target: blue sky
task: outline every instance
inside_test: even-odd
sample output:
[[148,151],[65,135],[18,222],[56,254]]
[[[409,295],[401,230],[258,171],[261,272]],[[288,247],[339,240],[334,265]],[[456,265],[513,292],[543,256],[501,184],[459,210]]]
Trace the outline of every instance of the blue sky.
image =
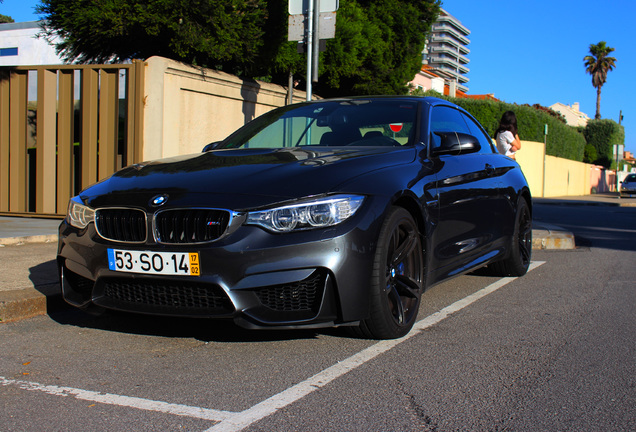
[[622,109],[626,137],[625,144],[628,151],[636,152],[636,92],[632,86],[636,69],[636,0],[607,0],[603,1],[581,0],[542,0],[508,1],[443,0],[443,8],[470,30],[469,94],[494,93],[495,97],[508,103],[550,105],[559,102],[569,105],[579,101],[581,111],[594,118],[596,110],[596,90],[591,83],[591,76],[585,72],[583,57],[589,54],[589,45],[604,41],[616,50],[611,55],[617,59],[615,69],[609,73],[601,95],[601,117],[617,121]]
[[[596,92],[591,83],[591,77],[584,72],[583,57],[588,54],[589,46],[603,40],[616,49],[613,54],[617,61],[615,70],[610,73],[602,89],[601,117],[617,120],[621,109],[626,133],[626,149],[636,153],[636,93],[631,83],[636,72],[636,0],[607,0],[603,1],[583,0],[535,0],[517,1],[489,0],[485,1],[465,0],[443,0],[443,8],[462,22],[470,31],[469,94],[493,93],[499,99],[509,103],[550,105],[559,102],[569,105],[579,101],[581,111],[593,118],[595,114]],[[5,0],[0,5],[0,14],[9,15],[17,22],[38,20],[33,9],[40,0]]]

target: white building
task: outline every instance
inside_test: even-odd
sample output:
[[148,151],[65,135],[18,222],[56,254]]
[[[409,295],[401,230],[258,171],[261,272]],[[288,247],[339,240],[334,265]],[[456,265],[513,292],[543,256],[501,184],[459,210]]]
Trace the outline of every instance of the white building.
[[36,37],[41,30],[39,21],[31,21],[31,22],[9,23],[0,24],[0,66],[50,65],[61,64],[63,63],[62,59],[56,54],[54,46],[48,43],[46,39]]
[[465,85],[470,81],[466,75],[469,71],[467,64],[470,62],[466,56],[471,52],[467,46],[471,41],[466,37],[470,34],[469,29],[462,25],[458,19],[441,9],[437,21],[432,25],[431,34],[423,52],[423,64],[431,66],[433,70],[439,74],[446,75],[450,75],[455,82],[457,89],[463,92],[467,92],[469,88]]
[[566,105],[558,102],[548,107],[553,110],[563,115],[566,120],[566,124],[573,126],[580,126],[585,127],[590,119],[587,114],[579,111],[580,106],[578,102],[573,103],[572,106]]

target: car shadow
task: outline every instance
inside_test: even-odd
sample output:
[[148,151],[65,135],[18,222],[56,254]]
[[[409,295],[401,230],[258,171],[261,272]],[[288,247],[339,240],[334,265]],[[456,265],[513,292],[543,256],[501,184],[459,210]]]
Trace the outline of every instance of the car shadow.
[[63,299],[60,285],[57,279],[57,267],[54,259],[30,268],[29,277],[35,288],[46,297],[46,310],[49,317],[60,324],[128,334],[183,338],[193,338],[206,342],[261,342],[317,338],[319,334],[344,335],[344,331],[340,329],[251,330],[239,327],[230,320],[155,316],[103,310],[88,312],[69,305]]
[[46,299],[46,311],[53,311],[65,308],[68,306],[63,300],[61,293],[61,288],[59,282],[56,260],[50,260],[29,268],[29,279],[35,290],[44,295]]
[[345,330],[336,328],[280,330],[251,330],[240,327],[231,320],[156,316],[104,310],[87,312],[67,304],[63,299],[59,282],[56,260],[50,260],[29,268],[29,278],[35,289],[45,296],[47,316],[60,324],[128,334],[184,338],[193,338],[206,342],[260,342],[305,339],[316,339],[321,333],[336,336],[346,336]]
[[[250,330],[239,327],[230,320],[216,319],[192,318],[154,316],[115,311],[88,312],[69,306],[68,307],[49,312],[49,316],[60,324],[126,334],[175,338],[191,338],[204,342],[234,343],[245,342],[262,342],[296,340],[316,339],[323,331],[313,330]],[[324,329],[329,333],[336,334],[330,329]]]

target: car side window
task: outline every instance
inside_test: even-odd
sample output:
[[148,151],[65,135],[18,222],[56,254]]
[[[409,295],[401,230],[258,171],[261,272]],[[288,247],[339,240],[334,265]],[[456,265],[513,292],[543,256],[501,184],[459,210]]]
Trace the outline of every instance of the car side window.
[[457,132],[470,134],[471,133],[463,117],[461,112],[454,108],[446,106],[436,106],[432,108],[431,121],[431,144],[434,149],[441,145],[441,137],[434,132]]
[[475,136],[479,141],[481,148],[479,153],[486,154],[490,154],[495,152],[490,138],[480,125],[474,121],[471,117],[466,115],[463,112],[462,114],[468,126],[471,135]]

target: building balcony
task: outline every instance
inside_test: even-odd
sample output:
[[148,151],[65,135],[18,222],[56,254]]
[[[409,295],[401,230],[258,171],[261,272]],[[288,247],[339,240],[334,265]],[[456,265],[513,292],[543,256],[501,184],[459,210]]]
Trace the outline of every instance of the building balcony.
[[470,44],[470,40],[464,37],[456,37],[456,35],[449,35],[433,34],[431,37],[431,42],[443,42],[450,43],[457,46],[462,46]]
[[455,18],[451,16],[447,15],[440,14],[440,15],[437,20],[436,23],[447,23],[452,26],[457,28],[459,30],[464,34],[466,35],[470,34],[470,31],[464,26]]
[[456,71],[466,74],[471,70],[451,57],[447,57],[437,56],[433,55],[428,57],[428,63],[434,65],[444,65],[451,68],[449,69],[444,68],[445,70],[449,70]]
[[459,31],[455,28],[451,26],[447,25],[434,24],[432,27],[432,33],[434,34],[447,33],[461,40],[468,40],[463,33]]
[[469,63],[468,58],[462,55],[458,49],[446,46],[433,46],[428,50],[432,54],[443,54],[451,56],[457,60],[461,63],[465,64]]

